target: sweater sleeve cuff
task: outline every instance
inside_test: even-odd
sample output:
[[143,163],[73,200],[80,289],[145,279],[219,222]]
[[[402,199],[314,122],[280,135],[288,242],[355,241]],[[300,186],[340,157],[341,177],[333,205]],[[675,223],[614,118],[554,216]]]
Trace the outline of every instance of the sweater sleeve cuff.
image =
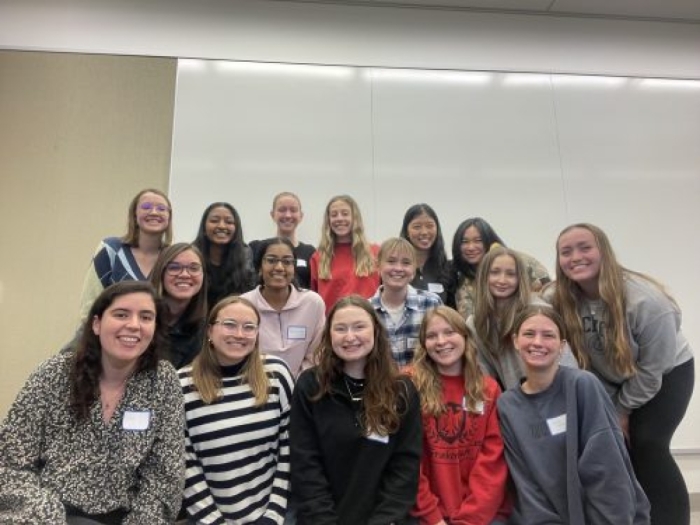
[[625,416],[629,416],[632,411],[632,410],[621,405],[618,400],[615,404],[616,412],[617,410],[618,415]]

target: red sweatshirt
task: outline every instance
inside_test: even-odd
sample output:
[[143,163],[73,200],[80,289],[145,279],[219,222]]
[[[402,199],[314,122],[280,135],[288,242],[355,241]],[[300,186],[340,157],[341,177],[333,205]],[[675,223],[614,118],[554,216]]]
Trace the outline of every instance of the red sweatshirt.
[[496,405],[501,390],[490,376],[484,378],[486,400],[481,413],[467,412],[464,407],[464,377],[442,376],[443,399],[448,411],[437,418],[423,413],[423,454],[421,462],[418,497],[412,514],[419,517],[421,525],[433,525],[444,519],[449,525],[488,525],[497,518],[506,519],[510,511],[506,498],[507,468],[497,414]]
[[[317,292],[324,300],[327,313],[340,298],[353,294],[357,294],[365,298],[371,297],[376,291],[380,283],[379,272],[375,269],[370,275],[362,277],[356,276],[351,244],[341,244],[337,243],[334,247],[334,254],[330,265],[331,279],[319,279],[318,274],[320,252],[315,252],[310,261],[311,277],[311,289]],[[375,244],[371,246],[373,258],[377,258],[378,248]]]

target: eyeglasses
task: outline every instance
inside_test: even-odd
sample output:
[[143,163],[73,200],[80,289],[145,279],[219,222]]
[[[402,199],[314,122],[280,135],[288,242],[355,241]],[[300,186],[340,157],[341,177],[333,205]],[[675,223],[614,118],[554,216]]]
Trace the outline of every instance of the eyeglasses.
[[176,262],[171,262],[166,265],[165,270],[168,275],[175,276],[179,275],[186,270],[190,276],[196,276],[202,274],[202,265],[198,263],[191,263],[186,265]]
[[144,202],[139,204],[138,208],[142,211],[149,212],[154,210],[159,213],[166,213],[170,211],[170,207],[164,204],[148,202]]
[[267,264],[271,266],[275,266],[280,263],[285,267],[290,267],[294,266],[295,260],[293,257],[286,257],[280,258],[273,256],[263,256],[263,261]]
[[258,330],[258,325],[251,323],[240,323],[232,319],[225,319],[221,320],[213,321],[212,325],[220,325],[223,331],[229,334],[234,334],[239,331],[246,337],[251,337],[255,336]]

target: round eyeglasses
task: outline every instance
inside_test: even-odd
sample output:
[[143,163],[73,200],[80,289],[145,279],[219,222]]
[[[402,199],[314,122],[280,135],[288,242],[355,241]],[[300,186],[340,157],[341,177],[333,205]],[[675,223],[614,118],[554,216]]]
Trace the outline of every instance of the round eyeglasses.
[[221,320],[213,321],[212,325],[219,325],[225,333],[230,334],[241,333],[246,337],[252,337],[256,335],[258,330],[258,325],[251,323],[240,323],[232,319],[225,319]]

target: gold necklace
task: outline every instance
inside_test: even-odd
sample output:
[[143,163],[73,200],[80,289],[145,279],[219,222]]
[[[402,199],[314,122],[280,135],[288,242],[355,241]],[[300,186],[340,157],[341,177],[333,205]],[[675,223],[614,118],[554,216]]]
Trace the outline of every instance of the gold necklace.
[[[356,395],[353,394],[350,386],[350,382],[344,373],[343,379],[348,393],[350,397],[351,401],[356,402],[362,401],[363,397],[363,392],[361,391]],[[360,388],[364,388],[364,383],[358,383],[354,385]]]

